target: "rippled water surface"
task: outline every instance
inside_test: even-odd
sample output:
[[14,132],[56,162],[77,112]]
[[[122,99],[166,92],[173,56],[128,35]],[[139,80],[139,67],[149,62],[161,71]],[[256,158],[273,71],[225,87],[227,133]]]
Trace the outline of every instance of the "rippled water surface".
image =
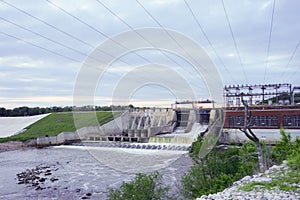
[[[137,172],[142,172],[147,173],[153,171],[158,170],[164,175],[164,183],[173,187],[173,190],[179,190],[176,187],[179,182],[180,178],[188,169],[191,165],[191,161],[186,152],[180,151],[162,151],[126,149],[126,150],[110,148],[91,148],[68,146],[55,147],[40,149],[30,149],[4,152],[0,153],[0,199],[80,199],[88,193],[92,194],[91,199],[104,199],[107,195],[106,191],[108,187],[118,187],[124,181],[128,181],[134,178]],[[47,189],[41,190],[36,190],[31,186],[22,184],[18,184],[16,174],[24,171],[27,169],[32,169],[41,164],[55,166],[56,171],[52,170],[52,176],[59,180],[54,182],[47,181],[42,185]]]

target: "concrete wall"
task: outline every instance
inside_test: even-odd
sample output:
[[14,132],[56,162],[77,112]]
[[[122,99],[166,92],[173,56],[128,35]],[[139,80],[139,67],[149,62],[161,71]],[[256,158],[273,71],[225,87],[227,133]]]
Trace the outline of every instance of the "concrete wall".
[[51,136],[49,137],[41,137],[37,138],[37,145],[38,147],[47,146],[61,144],[57,142],[57,137],[55,136]]
[[96,136],[96,135],[100,136],[117,135],[121,134],[125,128],[126,129],[128,126],[128,115],[126,112],[119,117],[101,126],[96,126],[84,127],[76,131],[80,138],[83,139],[88,139],[90,135]]
[[173,110],[168,110],[166,114],[166,124],[174,124],[172,123],[177,121],[177,116],[175,111]]
[[54,145],[58,145],[66,143],[67,141],[71,141],[80,140],[80,139],[79,135],[75,132],[63,132],[56,136],[45,137],[41,137],[37,138],[37,145],[38,147]]
[[190,132],[193,126],[196,122],[197,118],[196,114],[196,110],[192,109],[194,110],[190,110],[189,115],[187,126],[185,132],[188,132],[186,133]]
[[137,130],[149,130],[149,135],[154,135],[160,133],[171,132],[173,131],[175,126],[174,125],[176,122],[176,112],[172,110],[163,109],[159,110],[141,110],[133,111],[129,112],[127,117],[128,121],[122,120],[126,123],[125,124],[128,122],[128,129],[126,128],[122,130],[128,130],[128,132],[131,136],[131,133],[136,131]]

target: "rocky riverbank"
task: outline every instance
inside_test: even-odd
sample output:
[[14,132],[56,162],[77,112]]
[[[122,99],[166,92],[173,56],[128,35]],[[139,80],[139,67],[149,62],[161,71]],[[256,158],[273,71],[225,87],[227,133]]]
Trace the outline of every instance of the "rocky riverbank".
[[15,141],[11,141],[3,143],[0,143],[0,153],[3,152],[7,151],[11,151],[25,148],[32,147],[36,147],[36,140],[32,140],[27,142]]
[[16,141],[12,141],[10,142],[0,143],[0,152],[2,152],[14,150],[20,149],[26,147],[26,145],[22,142]]
[[289,200],[293,200],[300,199],[300,184],[298,178],[298,182],[295,182],[288,180],[290,175],[292,180],[292,172],[287,165],[285,160],[282,165],[278,166],[274,165],[263,173],[251,176],[247,176],[240,180],[236,182],[234,182],[232,186],[219,193],[201,196],[201,198],[197,198],[197,200],[217,200],[232,199],[243,200],[248,199],[250,200],[255,199],[259,200],[263,199],[268,200],[283,200],[281,199]]

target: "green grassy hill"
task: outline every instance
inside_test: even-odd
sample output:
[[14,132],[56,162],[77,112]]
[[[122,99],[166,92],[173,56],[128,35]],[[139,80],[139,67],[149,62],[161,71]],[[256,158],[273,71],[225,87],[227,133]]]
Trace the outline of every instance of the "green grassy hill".
[[[15,141],[27,141],[31,139],[34,139],[38,137],[49,136],[55,136],[62,132],[72,132],[79,128],[87,126],[93,126],[102,125],[112,120],[113,116],[112,112],[96,112],[97,121],[93,114],[85,112],[82,113],[76,113],[73,117],[73,113],[53,113],[27,127],[26,126],[26,131],[17,135],[5,138],[0,138],[0,142]],[[74,120],[76,118],[76,125],[75,127]]]

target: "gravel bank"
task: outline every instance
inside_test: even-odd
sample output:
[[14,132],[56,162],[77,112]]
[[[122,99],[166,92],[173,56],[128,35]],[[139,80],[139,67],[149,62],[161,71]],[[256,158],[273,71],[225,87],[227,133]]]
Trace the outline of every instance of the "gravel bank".
[[0,153],[3,152],[7,151],[11,151],[21,149],[36,147],[36,140],[32,140],[25,142],[15,141],[11,141],[3,143],[0,143]]
[[239,188],[248,183],[255,182],[266,183],[270,183],[274,177],[279,175],[284,176],[283,174],[289,170],[286,161],[281,165],[279,166],[274,165],[263,173],[256,175],[251,176],[247,176],[240,180],[236,182],[234,182],[232,186],[228,188],[221,192],[215,194],[211,194],[207,196],[205,195],[201,196],[201,198],[197,198],[197,200],[220,200],[229,199],[246,200],[246,199],[250,200],[254,199],[261,200],[293,200],[300,199],[300,187],[299,183],[293,186],[298,187],[298,193],[290,191],[282,191],[277,187],[271,188],[273,189],[268,190],[259,185],[254,186],[251,191],[243,191]]

